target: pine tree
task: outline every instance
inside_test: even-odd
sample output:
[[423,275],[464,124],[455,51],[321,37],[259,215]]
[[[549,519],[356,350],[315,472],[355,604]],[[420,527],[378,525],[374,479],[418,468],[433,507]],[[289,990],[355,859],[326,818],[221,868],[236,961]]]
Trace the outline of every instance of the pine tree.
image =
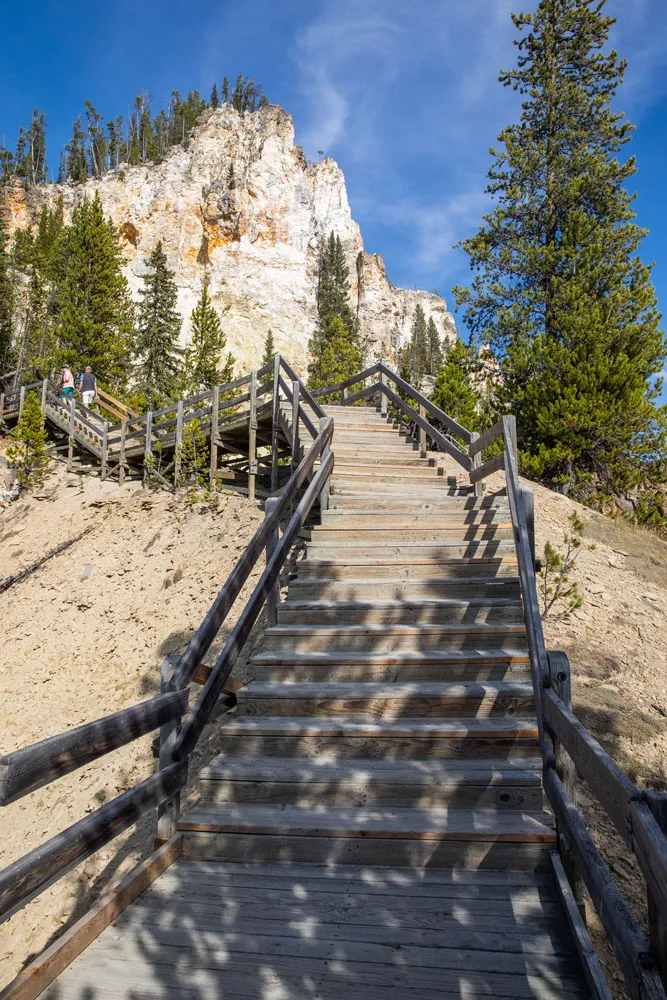
[[45,113],[34,109],[29,129],[20,128],[16,152],[13,163],[13,174],[33,184],[42,184],[46,182],[47,171],[46,154],[46,124]]
[[42,413],[39,400],[35,392],[28,392],[25,397],[22,412],[14,433],[15,442],[7,450],[8,463],[13,467],[19,489],[23,490],[43,485],[50,460],[46,447],[47,435],[44,425],[44,417]]
[[107,147],[106,137],[101,123],[104,119],[96,110],[90,101],[85,100],[88,140],[88,160],[90,173],[96,177],[100,176],[105,167]]
[[228,80],[225,76],[222,83],[221,100],[222,104],[226,104],[229,103],[230,93],[230,89]]
[[266,367],[268,365],[272,365],[274,361],[274,357],[276,353],[272,331],[269,327],[269,329],[266,338],[262,363],[262,367]]
[[443,364],[444,358],[440,336],[434,322],[433,317],[429,317],[427,328],[428,352],[428,374],[436,378]]
[[219,101],[217,87],[216,83],[214,81],[210,97],[210,106],[213,108],[217,108],[219,105]]
[[87,198],[73,211],[70,225],[64,229],[59,239],[56,333],[58,344],[53,363],[57,368],[64,362],[91,365],[99,381],[118,391],[124,387],[128,371],[128,358],[132,332],[133,311],[127,282],[121,271],[122,261],[117,234],[111,221],[106,219],[97,193],[92,201]]
[[662,369],[666,350],[649,269],[638,256],[645,234],[636,224],[626,183],[636,170],[633,157],[621,164],[618,154],[634,130],[613,104],[627,64],[605,49],[613,19],[604,16],[601,0],[541,0],[535,13],[513,16],[519,34],[517,68],[500,74],[500,82],[518,92],[523,99],[521,119],[501,132],[487,190],[497,203],[476,235],[463,243],[475,274],[470,289],[455,289],[458,304],[465,306],[465,319],[478,342],[490,341],[503,369],[499,401],[517,416],[519,444],[524,468],[535,477],[586,499],[595,488],[614,493],[638,480],[666,443],[655,401],[654,375]]
[[332,231],[321,255],[317,296],[318,326],[309,342],[309,351],[314,357],[309,369],[308,387],[317,389],[341,381],[363,369],[363,355],[360,343],[357,320],[349,303],[349,273],[340,239]]
[[7,249],[9,239],[4,230],[2,217],[0,213],[0,374],[7,372],[10,367],[12,348],[13,287],[10,275],[10,261]]
[[177,290],[173,275],[167,265],[167,259],[160,240],[156,245],[148,261],[149,273],[144,276],[144,288],[140,290],[141,302],[139,306],[135,350],[137,360],[135,372],[135,389],[143,398],[147,408],[160,407],[174,398],[179,384],[180,362],[183,353],[178,344],[181,325],[181,319],[176,309]]
[[199,301],[191,314],[192,334],[191,341],[185,352],[185,359],[183,369],[183,393],[185,397],[196,395],[233,379],[234,357],[228,353],[222,373],[220,371],[221,354],[226,344],[226,336],[222,328],[220,318],[211,301],[206,283],[204,284]]
[[72,127],[72,136],[70,142],[66,147],[65,164],[66,175],[64,179],[79,182],[85,181],[87,177],[87,165],[85,147],[85,134],[82,128],[81,116],[78,116],[75,120]]
[[472,431],[480,430],[482,398],[472,379],[473,359],[468,348],[462,340],[456,339],[448,353],[437,378],[432,400],[438,407],[463,426]]
[[405,365],[409,376],[407,380],[416,388],[421,388],[423,376],[430,373],[430,348],[428,330],[423,309],[419,303],[416,307],[411,330],[410,342],[404,349],[402,353],[402,361]]

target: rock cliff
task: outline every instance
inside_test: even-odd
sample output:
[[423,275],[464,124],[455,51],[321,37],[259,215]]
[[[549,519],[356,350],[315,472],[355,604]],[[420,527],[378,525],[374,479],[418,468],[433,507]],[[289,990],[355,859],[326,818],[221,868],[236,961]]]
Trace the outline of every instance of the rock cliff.
[[276,344],[303,372],[308,362],[307,344],[316,320],[317,259],[320,242],[333,230],[340,236],[350,267],[352,301],[369,344],[369,360],[392,357],[391,341],[405,342],[416,306],[420,302],[428,319],[432,315],[445,345],[456,337],[453,318],[438,294],[395,288],[387,278],[380,254],[366,254],[359,228],[351,215],[343,173],[331,158],[310,165],[295,140],[292,118],[276,105],[251,113],[239,114],[229,104],[206,113],[186,147],[173,147],[164,163],[125,168],[81,185],[52,185],[27,189],[17,183],[11,187],[5,205],[10,232],[35,222],[43,203],[53,204],[62,193],[67,216],[81,199],[98,191],[104,207],[121,234],[128,281],[136,297],[148,256],[160,238],[178,284],[178,302],[183,318],[183,342],[189,338],[189,318],[206,277],[213,301],[222,315],[229,346],[245,370],[259,363],[268,329],[272,328]]

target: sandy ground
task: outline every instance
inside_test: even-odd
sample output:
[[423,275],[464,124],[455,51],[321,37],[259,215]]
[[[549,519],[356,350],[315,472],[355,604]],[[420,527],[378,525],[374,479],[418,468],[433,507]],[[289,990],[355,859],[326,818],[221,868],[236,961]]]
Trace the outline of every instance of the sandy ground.
[[[29,577],[0,594],[2,645],[0,656],[0,690],[3,701],[1,751],[10,751],[131,705],[158,691],[162,656],[184,647],[264,515],[259,504],[232,494],[221,494],[216,503],[192,506],[165,493],[144,492],[135,482],[124,486],[64,473],[61,466],[36,495],[0,513],[0,579],[31,564],[53,547],[90,527],[89,533]],[[0,868],[16,859],[154,771],[151,734],[1,810]],[[17,914],[0,929],[0,984],[7,983],[31,954],[39,953],[57,932],[82,913],[98,895],[152,849],[156,821],[152,814],[135,829],[116,839]],[[227,620],[224,636],[236,619],[259,574],[254,572]],[[205,738],[198,760],[192,762],[189,798],[193,798],[199,763],[214,751]]]
[[[0,677],[3,700],[2,751],[12,750],[132,704],[158,690],[161,657],[184,646],[261,519],[261,506],[227,493],[211,504],[191,506],[169,495],[143,492],[134,482],[123,487],[64,473],[61,466],[39,493],[0,514],[0,579],[21,569],[59,543],[90,527],[88,534],[21,583],[0,594],[0,618],[3,636]],[[667,628],[667,546],[651,535],[620,522],[612,522],[540,487],[535,487],[538,552],[547,538],[559,546],[573,508],[587,521],[586,536],[597,548],[582,551],[576,572],[586,602],[566,621],[545,620],[547,647],[567,650],[572,662],[575,711],[640,786],[667,788]],[[149,736],[1,810],[0,865],[5,865],[154,771]],[[1,930],[0,983],[6,983],[22,964],[86,909],[91,901],[153,847],[154,816],[110,844],[10,920]],[[616,837],[590,791],[582,788],[581,803],[622,890],[641,922],[646,920],[643,882],[620,838]],[[195,781],[201,763],[215,752],[215,729],[211,726],[192,766],[188,802],[196,796]],[[618,997],[625,997],[612,961],[605,963]],[[242,606],[244,594],[227,621],[232,625]],[[499,473],[490,482],[491,489],[504,485]],[[591,917],[597,945],[605,946]],[[248,596],[256,573],[243,591]],[[246,676],[243,663],[234,674]],[[248,654],[259,640],[259,628]]]

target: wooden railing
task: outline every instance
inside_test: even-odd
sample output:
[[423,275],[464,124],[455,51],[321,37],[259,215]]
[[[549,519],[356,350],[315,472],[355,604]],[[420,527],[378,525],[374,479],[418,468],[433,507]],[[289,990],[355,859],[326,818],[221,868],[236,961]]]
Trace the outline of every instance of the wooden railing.
[[[74,770],[150,732],[160,728],[159,771],[0,871],[0,924],[78,864],[137,821],[147,810],[158,808],[158,841],[166,840],[175,834],[180,804],[180,793],[187,781],[188,758],[217,706],[232,707],[236,698],[225,694],[225,683],[265,603],[269,610],[279,584],[279,576],[294,542],[316,500],[327,495],[334,460],[330,447],[334,422],[323,415],[318,431],[299,402],[294,412],[315,437],[279,495],[268,503],[266,516],[234,568],[182,656],[163,662],[160,694],[137,705],[0,757],[0,805],[7,805]],[[201,664],[249,576],[264,551],[268,562],[213,668]],[[190,686],[197,681],[204,684],[193,710],[187,714]],[[309,398],[307,391],[295,377],[292,381],[292,399]],[[255,374],[236,381],[250,384],[252,402]],[[281,364],[278,356],[274,368],[278,385]],[[282,537],[278,537],[280,522],[288,519]],[[187,400],[189,407],[197,406],[202,399]],[[143,418],[146,428],[151,422]]]

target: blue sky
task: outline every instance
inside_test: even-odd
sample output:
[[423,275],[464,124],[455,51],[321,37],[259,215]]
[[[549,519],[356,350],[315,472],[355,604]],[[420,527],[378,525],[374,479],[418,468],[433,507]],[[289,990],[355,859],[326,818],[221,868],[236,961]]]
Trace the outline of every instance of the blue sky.
[[[28,124],[33,106],[46,109],[51,166],[56,170],[59,148],[68,139],[71,123],[88,97],[106,118],[127,111],[136,93],[149,91],[156,109],[166,104],[171,89],[199,88],[207,97],[212,83],[242,72],[262,82],[268,98],[293,114],[297,138],[311,159],[321,150],[337,159],[345,172],[353,215],[360,224],[367,251],[383,253],[391,280],[400,285],[439,290],[452,304],[451,286],[468,278],[467,257],[451,245],[474,231],[488,203],[484,191],[489,149],[500,129],[517,115],[516,97],[497,83],[498,70],[514,64],[512,9],[533,9],[536,0],[279,0],[245,0],[241,3],[192,0],[186,5],[169,0],[117,1],[100,5],[71,0],[66,4],[38,1],[32,5],[12,4],[4,14],[0,53],[0,138],[13,147],[19,124]],[[667,4],[662,0],[608,0],[607,11],[618,19],[611,42],[630,63],[618,103],[638,127],[630,149],[637,158],[639,171],[633,180],[639,223],[651,231],[643,249],[644,260],[656,262],[654,278],[660,301],[667,301],[667,200],[664,165],[667,158]]]

